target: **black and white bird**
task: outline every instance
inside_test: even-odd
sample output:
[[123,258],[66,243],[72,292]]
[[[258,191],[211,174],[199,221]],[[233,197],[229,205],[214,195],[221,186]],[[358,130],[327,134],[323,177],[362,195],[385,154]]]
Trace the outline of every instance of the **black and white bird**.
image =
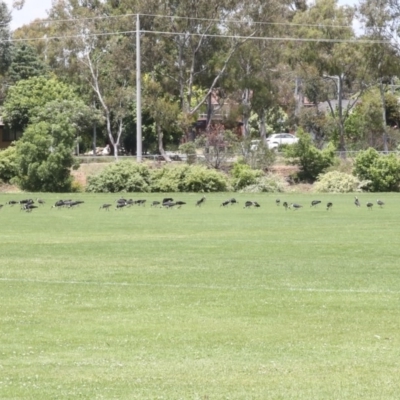
[[22,204],[34,204],[34,201],[31,199],[22,199],[24,200],[20,200],[19,203]]
[[21,210],[23,210],[27,212],[32,212],[33,208],[34,209],[39,207],[37,206],[32,203],[25,203],[21,208]]
[[2,204],[0,204],[0,209],[2,209],[4,205]]
[[59,200],[50,208],[57,208],[59,209],[65,205],[65,201],[63,200]]
[[162,203],[173,202],[173,198],[164,198],[162,201]]
[[378,199],[377,202],[377,203],[380,207],[381,209],[385,203],[382,201]]
[[220,206],[221,208],[221,206],[224,207],[229,206],[227,205],[231,204],[230,200],[229,200],[222,202]]
[[13,206],[19,203],[20,202],[12,200],[7,203],[8,204],[11,206]]
[[111,206],[111,204],[107,203],[105,204],[104,204],[101,206],[100,206],[99,210],[103,209],[107,211],[109,211],[109,209]]
[[168,202],[163,202],[162,205],[162,207],[169,208],[167,209],[172,208],[176,205],[177,205],[177,203],[173,201],[166,201]]
[[255,207],[257,208],[260,207],[259,203],[255,201],[246,201],[244,207],[242,208],[246,208]]
[[177,207],[177,208],[181,208],[182,206],[186,204],[186,202],[182,201],[176,201],[175,204]]
[[124,203],[117,202],[115,209],[115,210],[119,210],[117,209],[121,210],[128,205],[127,204],[126,202]]
[[200,206],[199,207],[203,204],[205,203],[206,199],[206,198],[204,195],[201,199],[196,202],[196,206]]
[[73,208],[77,206],[79,206],[79,205],[84,203],[84,201],[78,200],[74,201],[69,202],[67,205],[66,204],[67,208]]
[[356,207],[360,207],[361,205],[360,201],[359,201],[358,197],[355,197],[354,205],[355,203]]
[[287,201],[283,202],[283,206],[285,209],[286,212],[288,208],[289,207],[287,202],[285,202]]
[[278,207],[280,204],[280,199],[276,199],[275,202]]
[[159,206],[161,203],[160,201],[154,201],[151,203],[151,207]]
[[312,207],[316,206],[322,202],[319,200],[313,200],[311,203],[310,207]]
[[234,198],[232,198],[229,200],[231,205],[240,203]]
[[372,210],[373,204],[372,202],[368,202],[366,205],[369,210]]
[[291,209],[292,207],[295,211],[303,207],[301,206],[303,205],[301,205],[297,203],[292,203],[290,207]]
[[332,209],[333,203],[332,202],[328,202],[327,204],[327,208],[326,208],[328,211]]

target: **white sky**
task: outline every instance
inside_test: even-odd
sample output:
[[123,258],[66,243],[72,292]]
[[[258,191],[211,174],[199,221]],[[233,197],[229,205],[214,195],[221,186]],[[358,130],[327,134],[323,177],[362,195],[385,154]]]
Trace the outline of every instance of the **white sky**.
[[[12,20],[10,26],[12,31],[25,24],[29,24],[29,23],[38,18],[47,18],[47,13],[45,12],[51,8],[52,0],[25,0],[25,4],[22,10],[16,10],[12,8],[13,0],[2,0],[6,2],[10,10],[12,10]],[[357,0],[339,0],[339,5],[353,5],[357,3]]]
[[25,24],[28,24],[34,20],[38,18],[46,18],[47,16],[46,10],[49,10],[51,7],[52,0],[25,0],[25,4],[21,11],[16,10],[12,8],[13,0],[4,0],[8,7],[12,12],[12,20],[10,26],[12,31]]

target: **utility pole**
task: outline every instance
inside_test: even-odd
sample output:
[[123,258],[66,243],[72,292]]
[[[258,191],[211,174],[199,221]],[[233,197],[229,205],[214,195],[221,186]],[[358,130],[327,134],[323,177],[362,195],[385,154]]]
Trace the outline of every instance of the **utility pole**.
[[136,28],[136,91],[137,113],[137,130],[136,143],[137,161],[140,162],[142,161],[142,121],[141,98],[141,66],[140,33],[140,16],[141,15],[137,14]]

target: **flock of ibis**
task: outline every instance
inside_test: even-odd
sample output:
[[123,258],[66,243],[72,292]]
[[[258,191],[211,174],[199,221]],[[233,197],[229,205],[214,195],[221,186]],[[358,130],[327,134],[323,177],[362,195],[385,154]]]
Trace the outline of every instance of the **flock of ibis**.
[[[146,202],[146,199],[140,199],[136,200],[130,199],[120,198],[113,203],[107,203],[100,205],[99,210],[109,211],[113,206],[115,210],[120,210],[131,207],[135,205],[140,206],[145,206]],[[45,205],[45,201],[39,198],[35,201],[29,198],[17,201],[12,199],[5,204],[12,207],[18,205],[22,211],[31,212],[35,209]],[[158,201],[154,201],[149,205],[152,207],[157,207],[169,209],[176,208],[180,208],[188,203],[180,200],[174,200],[171,196]],[[64,208],[74,208],[84,203],[85,201],[68,199],[69,200],[58,200],[50,207],[59,209]],[[302,204],[296,203],[289,203],[285,200],[282,204],[285,210],[292,210],[296,211],[304,207]],[[235,205],[240,203],[235,198],[231,198],[224,201],[219,206],[224,208]],[[244,203],[243,208],[259,208],[260,204],[256,201],[249,200]],[[206,200],[205,195],[195,202],[195,207],[200,207],[205,204]],[[311,207],[316,207],[322,203],[321,200],[312,200],[310,206]],[[355,198],[354,203],[356,207],[361,207],[361,203],[357,196]],[[367,201],[366,206],[368,210],[372,210],[374,203]],[[332,202],[327,202],[326,207],[327,211],[332,210],[333,204]],[[382,209],[385,203],[379,199],[375,202]],[[281,205],[281,200],[276,198],[275,202],[277,206]],[[4,204],[0,204],[0,211],[4,206]]]

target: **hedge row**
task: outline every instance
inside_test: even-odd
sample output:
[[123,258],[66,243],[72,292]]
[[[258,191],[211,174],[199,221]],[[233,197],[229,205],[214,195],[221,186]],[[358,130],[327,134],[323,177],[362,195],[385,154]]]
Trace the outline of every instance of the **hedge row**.
[[126,192],[213,192],[226,191],[230,189],[229,181],[226,175],[215,170],[208,169],[202,166],[194,166],[185,164],[173,166],[165,166],[159,169],[152,169],[145,164],[140,164],[127,161],[121,161],[105,168],[99,175],[93,176],[88,178],[88,183],[86,187],[86,192],[101,192],[105,193]]
[[255,171],[246,166],[234,168],[232,176],[203,166],[183,164],[177,165],[167,165],[158,169],[153,169],[145,164],[140,164],[127,161],[123,161],[108,166],[98,175],[89,177],[86,188],[86,192],[101,192],[105,193],[128,192],[219,192],[237,190],[254,192],[281,191],[284,185],[279,177],[274,178],[269,175],[268,180],[262,171]]

